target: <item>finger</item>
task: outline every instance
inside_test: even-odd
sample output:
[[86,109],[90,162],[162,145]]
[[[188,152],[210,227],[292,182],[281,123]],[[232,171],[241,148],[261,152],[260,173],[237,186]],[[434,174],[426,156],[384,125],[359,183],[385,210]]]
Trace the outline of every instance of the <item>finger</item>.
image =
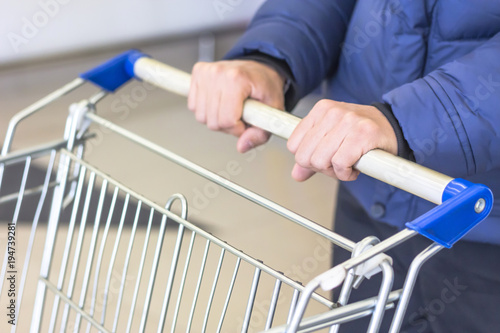
[[212,130],[220,130],[219,121],[219,110],[221,102],[221,95],[220,88],[215,89],[217,90],[208,91],[206,95],[206,101],[207,101],[205,106],[206,110],[206,123],[208,128]]
[[332,160],[333,171],[338,179],[344,181],[351,181],[356,179],[360,171],[354,170],[353,166],[361,157],[365,153],[362,149],[360,145],[359,140],[354,139],[352,136],[347,135],[346,137],[340,145]]
[[197,111],[196,110],[197,87],[197,80],[194,78],[193,78],[190,83],[190,85],[187,102],[188,108],[190,110],[193,112]]
[[227,87],[221,92],[222,96],[221,99],[224,103],[220,103],[219,116],[219,124],[220,128],[224,130],[224,132],[232,134],[236,136],[240,136],[242,134],[246,127],[241,119],[243,111],[243,105],[246,98],[247,97],[246,92],[240,89],[235,91],[233,88]]
[[314,126],[315,120],[314,118],[308,115],[299,122],[299,123],[292,133],[287,142],[287,148],[292,154],[296,153],[299,146],[307,132]]
[[334,101],[328,100],[322,100],[317,102],[306,117],[302,119],[292,133],[287,143],[287,147],[289,151],[295,154],[300,144],[309,130],[314,127],[318,120],[323,118],[326,112],[328,112],[329,108],[333,105]]
[[196,108],[197,88],[199,73],[199,68],[200,64],[198,63],[193,66],[192,73],[188,95],[187,104],[188,102],[188,109],[194,112],[195,112]]
[[316,172],[310,169],[302,167],[296,163],[293,168],[291,174],[293,179],[300,182],[304,181],[312,177]]
[[[319,143],[324,139],[327,134],[331,132],[334,125],[331,121],[327,115],[329,113],[324,113],[322,116],[318,117],[313,127],[310,128],[303,138],[299,145],[295,154],[295,159],[298,164],[304,167],[308,168],[312,167],[316,168],[316,167],[312,162],[312,156],[316,150]],[[325,168],[329,166],[326,164]],[[329,161],[329,158],[326,160]],[[321,167],[317,168],[321,169]]]
[[247,128],[247,127],[244,122],[240,121],[239,120],[236,125],[230,128],[225,129],[221,129],[221,131],[227,134],[234,135],[232,136],[240,137]]
[[349,127],[339,122],[334,128],[324,135],[315,147],[315,149],[310,157],[310,164],[314,169],[326,174],[330,175],[334,175],[333,171],[332,160],[333,157],[339,148],[345,137],[349,131]]
[[201,123],[206,124],[207,120],[206,110],[207,108],[206,91],[207,90],[197,84],[196,91],[196,100],[195,117],[197,121]]
[[267,132],[259,128],[255,127],[250,127],[245,130],[238,140],[237,145],[237,150],[242,153],[246,152],[249,150],[265,143],[270,139],[270,133]]

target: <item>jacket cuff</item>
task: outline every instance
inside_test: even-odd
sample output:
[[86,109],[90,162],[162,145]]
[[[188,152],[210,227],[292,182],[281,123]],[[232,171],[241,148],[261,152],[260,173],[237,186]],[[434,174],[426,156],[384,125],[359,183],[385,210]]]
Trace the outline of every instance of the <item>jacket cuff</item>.
[[271,56],[264,53],[258,52],[254,52],[235,58],[242,60],[250,60],[258,62],[264,64],[268,66],[277,72],[285,81],[283,89],[285,100],[285,110],[290,111],[294,108],[300,99],[297,92],[299,91],[298,86],[288,65],[285,60],[279,59]]
[[398,156],[399,156],[408,160],[415,161],[415,158],[413,152],[410,148],[408,143],[404,137],[402,129],[398,121],[394,115],[391,108],[390,104],[376,102],[371,105],[376,107],[387,119],[391,125],[395,133],[397,139],[398,151]]

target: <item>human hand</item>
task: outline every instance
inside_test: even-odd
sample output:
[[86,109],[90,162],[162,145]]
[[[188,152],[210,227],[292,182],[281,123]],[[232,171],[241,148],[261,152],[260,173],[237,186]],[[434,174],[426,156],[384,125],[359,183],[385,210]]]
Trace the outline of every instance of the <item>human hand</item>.
[[231,60],[211,63],[199,62],[193,66],[191,84],[188,99],[188,108],[195,113],[197,121],[206,124],[208,128],[231,134],[238,137],[237,150],[242,153],[268,141],[270,134],[263,130],[252,126],[248,127],[241,119],[244,101],[248,98],[252,98],[277,109],[284,110],[284,98],[283,91],[284,79],[274,70],[266,65],[250,60]]
[[375,106],[362,105],[339,102],[331,100],[321,100],[314,106],[310,112],[298,125],[288,140],[287,147],[295,156],[296,163],[292,171],[292,177],[298,181],[305,181],[317,172],[323,173],[343,181],[355,180],[360,172],[353,169],[353,165],[359,160],[362,155],[375,148],[379,148],[397,155],[397,140],[393,128],[385,116]]

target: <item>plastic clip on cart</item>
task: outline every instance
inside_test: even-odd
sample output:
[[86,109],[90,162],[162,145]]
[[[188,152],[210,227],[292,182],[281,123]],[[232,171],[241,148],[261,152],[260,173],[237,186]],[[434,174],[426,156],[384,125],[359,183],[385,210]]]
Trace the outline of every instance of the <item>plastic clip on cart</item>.
[[[488,187],[452,178],[379,150],[369,151],[354,166],[361,172],[437,204],[434,209],[406,224],[407,228],[382,241],[372,236],[355,243],[155,144],[98,116],[95,110],[99,101],[134,77],[183,96],[188,93],[191,78],[188,74],[154,60],[138,51],[132,50],[115,57],[15,115],[10,123],[0,158],[0,208],[12,215],[0,275],[0,301],[16,303],[6,319],[14,318],[16,325],[8,325],[11,331],[78,331],[122,332],[139,331],[181,331],[224,332],[236,330],[228,325],[228,318],[242,316],[241,331],[248,332],[261,280],[270,279],[274,287],[267,297],[266,318],[259,330],[270,332],[309,332],[322,329],[335,333],[341,323],[371,315],[368,332],[377,332],[386,309],[397,306],[390,332],[398,332],[420,268],[428,259],[445,247],[450,247],[489,214],[494,199]],[[319,275],[303,286],[187,221],[187,201],[177,193],[162,207],[130,189],[86,162],[83,157],[88,127],[93,124],[104,126],[122,137],[310,230],[352,253],[351,259]],[[63,138],[59,141],[44,144],[25,151],[11,152],[14,134],[19,123],[60,97],[83,85],[87,80],[103,89],[87,100],[71,105]],[[283,138],[288,138],[300,119],[249,99],[244,105],[243,120]],[[435,242],[415,257],[409,269],[403,289],[392,291],[393,274],[391,258],[383,252],[419,234]],[[378,296],[354,303],[347,303],[351,289],[378,272],[383,276]],[[32,223],[29,235],[14,234],[21,211],[29,209],[28,201],[36,207],[31,216]],[[204,308],[199,297],[209,278],[204,275],[214,250],[218,255]],[[135,285],[126,284],[126,275],[130,272],[134,246],[142,250],[133,273],[138,275]],[[30,172],[34,163],[46,166],[42,184],[31,184]],[[317,294],[316,289],[330,290],[341,286],[340,298],[334,302]],[[22,170],[16,190],[2,188],[2,180],[12,176]],[[138,218],[144,211],[148,211],[148,226],[144,234],[137,231]],[[45,234],[40,234],[38,223],[43,210],[50,211]],[[30,259],[35,247],[44,248],[41,263]],[[245,266],[253,271],[247,285],[240,278]],[[305,317],[305,310],[314,303],[322,309],[316,313]],[[166,228],[169,223],[177,224],[177,234],[172,237]],[[169,211],[175,201],[181,204],[180,216]],[[11,275],[15,277],[15,297],[9,292]],[[60,218],[66,212],[69,217],[69,225],[60,225]],[[160,300],[161,309],[152,308],[155,298]],[[93,202],[92,194],[98,188],[99,198]],[[130,229],[125,226],[125,220],[134,220]],[[281,301],[287,292],[290,300],[285,304]],[[116,285],[116,272],[123,272]],[[96,204],[95,212],[90,213],[92,202]],[[125,233],[130,233],[129,240],[125,241]],[[221,306],[214,308],[216,298]],[[117,234],[111,237],[112,228]],[[25,257],[16,259],[22,253]]]

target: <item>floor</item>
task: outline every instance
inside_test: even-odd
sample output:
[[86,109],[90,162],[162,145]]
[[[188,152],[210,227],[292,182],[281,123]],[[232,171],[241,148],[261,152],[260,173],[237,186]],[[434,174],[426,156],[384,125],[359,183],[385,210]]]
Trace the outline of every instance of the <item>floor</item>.
[[[318,250],[332,252],[321,237],[228,191],[214,186],[204,178],[194,175],[111,132],[108,128],[93,125],[90,130],[94,135],[86,144],[85,160],[113,178],[161,206],[175,193],[183,193],[189,202],[188,220],[253,257],[263,260],[265,264],[289,275],[293,279],[306,283],[313,277],[329,268],[329,255],[317,256]],[[235,138],[209,131],[195,121],[192,113],[187,110],[185,99],[157,89],[145,89],[142,82],[134,82],[106,98],[98,105],[97,114],[137,134],[243,186],[327,228],[331,228],[337,184],[334,180],[318,174],[306,183],[296,183],[289,177],[294,157],[287,151],[284,140],[274,138],[262,148],[242,155],[235,151]],[[100,54],[83,55],[13,68],[4,68],[0,73],[0,133],[5,133],[9,119],[14,113],[73,79],[77,75],[112,56],[116,52],[104,52]],[[16,133],[13,150],[22,149],[62,137],[68,104],[87,98],[98,90],[91,86],[85,86],[27,120]],[[198,39],[191,38],[184,40],[175,40],[153,45],[143,45],[142,50],[159,60],[188,72],[198,58]],[[237,38],[238,33],[227,33],[216,36],[216,58],[220,58]],[[40,262],[45,225],[41,225],[31,262]],[[311,102],[306,100],[298,109],[300,114]],[[27,233],[29,228],[20,224],[18,233]],[[6,238],[3,229],[0,233],[2,244]],[[7,298],[2,294],[2,309]],[[3,318],[0,327],[5,324]]]

